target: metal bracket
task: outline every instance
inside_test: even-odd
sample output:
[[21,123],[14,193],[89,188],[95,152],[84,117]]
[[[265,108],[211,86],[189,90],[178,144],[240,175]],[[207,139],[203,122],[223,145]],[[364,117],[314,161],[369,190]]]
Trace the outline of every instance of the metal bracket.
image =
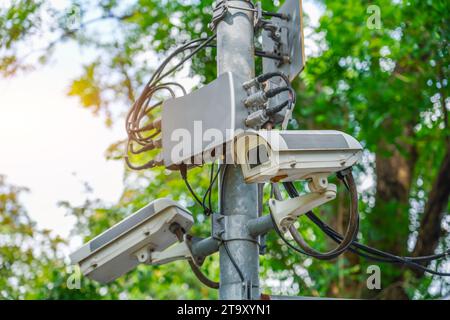
[[290,58],[286,61],[277,61],[273,59],[263,58],[263,69],[264,73],[276,71],[282,72],[288,76],[291,81],[303,70],[305,60],[304,55],[303,19],[302,14],[301,1],[297,0],[286,0],[282,7],[279,9],[278,14],[288,16],[288,21],[279,17],[274,17],[270,20],[266,21],[266,25],[262,34],[263,40],[263,51]]
[[213,32],[219,23],[225,16],[230,8],[245,11],[250,11],[254,13],[253,17],[254,23],[253,22],[255,29],[258,21],[261,21],[262,13],[262,8],[260,2],[255,6],[250,0],[248,1],[240,0],[251,4],[253,8],[240,7],[228,4],[228,0],[221,0],[216,3],[216,5],[213,9],[213,16],[212,21],[209,26]]
[[263,14],[262,6],[261,2],[257,2],[255,8],[254,22],[254,26],[255,30],[261,28],[263,23]]
[[190,236],[184,235],[182,242],[176,244],[161,252],[155,251],[151,251],[148,246],[141,249],[136,252],[135,255],[140,263],[155,265],[160,265],[168,263],[179,260],[184,260],[191,259],[199,266],[199,262],[203,262],[203,259],[196,259],[193,255],[191,250],[190,241]]
[[224,220],[225,216],[219,213],[214,213],[211,220],[212,222],[212,238],[220,241],[221,239],[222,241],[222,236],[225,230],[224,227]]
[[219,1],[218,1],[213,9],[213,14],[212,21],[209,25],[210,29],[214,31],[216,28],[218,24],[225,16],[228,11],[227,0],[221,0]]
[[279,201],[280,200],[270,199],[269,204],[270,210],[279,229],[285,232],[288,227],[297,220],[298,217],[321,205],[336,198],[337,188],[335,184],[328,184],[328,181],[320,175],[317,176],[313,178],[310,183],[310,188],[312,192],[307,194],[301,195],[295,198]]
[[[222,241],[230,241],[239,240],[250,241],[259,244],[258,240],[248,234],[248,230],[245,229],[249,220],[249,217],[245,215],[238,215],[228,216],[215,213],[212,220],[212,237],[217,240]],[[228,231],[228,237],[224,238],[225,231]]]
[[259,244],[260,242],[259,249],[259,254],[262,255],[262,256],[266,254],[267,244],[266,246],[267,234],[264,234],[259,236]]
[[242,283],[242,294],[243,300],[252,300],[253,292],[253,285],[251,280],[249,280],[247,281]]

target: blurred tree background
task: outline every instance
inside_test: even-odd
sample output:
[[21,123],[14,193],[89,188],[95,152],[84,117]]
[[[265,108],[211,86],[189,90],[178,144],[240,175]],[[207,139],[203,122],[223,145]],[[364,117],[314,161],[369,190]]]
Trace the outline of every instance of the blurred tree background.
[[[448,0],[429,0],[327,1],[316,1],[324,11],[318,26],[311,26],[305,16],[306,36],[312,48],[304,71],[294,84],[298,96],[292,128],[342,130],[356,137],[365,146],[364,162],[356,169],[360,188],[361,241],[399,255],[427,255],[447,249],[450,244],[450,221],[448,200],[450,191],[450,158],[448,78],[449,64],[448,54],[449,18]],[[212,33],[207,26],[211,18],[212,0],[182,0],[92,1],[72,0],[66,11],[54,10],[51,1],[11,0],[9,5],[0,7],[0,73],[5,77],[12,77],[20,72],[28,72],[58,57],[53,55],[55,47],[71,40],[94,53],[94,59],[83,67],[84,72],[70,84],[69,95],[78,97],[81,106],[104,118],[106,126],[124,122],[124,115],[161,59],[183,41]],[[25,189],[8,184],[5,177],[0,177],[0,298],[72,299],[107,298],[199,299],[217,298],[217,292],[201,286],[184,261],[158,267],[142,266],[109,285],[101,286],[83,278],[79,290],[68,290],[66,282],[71,273],[67,259],[58,254],[59,248],[67,246],[67,239],[53,238],[49,232],[37,229],[20,203],[20,195]],[[359,298],[432,299],[449,293],[450,281],[439,277],[433,277],[398,266],[382,265],[382,290],[366,290],[367,267],[371,262],[349,254],[330,262],[317,261],[291,253],[272,232],[268,238],[267,254],[262,258],[261,276],[265,293]],[[119,203],[109,206],[87,194],[85,204],[76,207],[64,201],[60,203],[77,222],[72,234],[88,240],[155,198],[169,196],[192,209],[197,220],[193,233],[207,236],[210,222],[191,198],[178,174],[157,169],[139,173],[127,171],[124,177],[124,190]],[[210,48],[196,56],[184,77],[192,79],[199,85],[210,82],[216,77],[215,50]],[[345,195],[317,212],[342,232],[345,227],[347,200]],[[324,249],[332,244],[313,227],[302,221],[302,234],[316,247]],[[188,173],[197,193],[203,194],[210,183],[206,166]],[[123,141],[113,142],[105,154],[112,161],[123,161]],[[218,279],[218,257],[207,258],[203,269],[211,278]],[[263,9],[275,11],[280,1],[263,1]],[[430,267],[440,270],[449,269],[442,261],[432,262]]]

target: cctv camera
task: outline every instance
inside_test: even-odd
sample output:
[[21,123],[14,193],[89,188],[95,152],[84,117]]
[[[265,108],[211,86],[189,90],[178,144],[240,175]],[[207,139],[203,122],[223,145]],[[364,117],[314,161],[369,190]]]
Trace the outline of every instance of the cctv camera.
[[159,254],[169,247],[178,242],[177,236],[171,230],[171,226],[178,225],[186,232],[190,229],[193,224],[192,214],[186,209],[170,199],[164,198],[154,201],[104,232],[87,243],[69,256],[73,264],[79,264],[82,272],[85,276],[102,283],[107,283],[130,271],[143,261],[141,254],[145,252],[154,252]]
[[293,130],[288,131],[268,130],[248,131],[238,136],[235,142],[234,151],[235,162],[241,165],[245,181],[247,183],[284,182],[299,180],[309,180],[318,175],[328,175],[352,166],[360,159],[362,152],[362,147],[358,141],[352,137],[339,131]]

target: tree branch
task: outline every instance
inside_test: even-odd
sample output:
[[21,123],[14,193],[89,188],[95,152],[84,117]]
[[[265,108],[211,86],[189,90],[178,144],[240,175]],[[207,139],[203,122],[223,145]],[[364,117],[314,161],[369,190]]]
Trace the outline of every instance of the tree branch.
[[450,192],[450,143],[447,143],[446,148],[446,153],[441,165],[435,181],[429,194],[429,197],[424,210],[424,214],[422,219],[416,244],[413,252],[413,256],[423,256],[433,254],[438,244],[441,233],[441,222],[447,208]]
[[62,33],[55,39],[51,41],[44,47],[32,50],[25,54],[24,56],[20,57],[16,63],[19,66],[25,63],[25,62],[30,56],[41,52],[43,53],[51,51],[55,46],[64,40],[71,37],[75,36],[79,32],[89,25],[102,21],[110,19],[113,19],[118,21],[122,21],[132,17],[135,13],[127,14],[121,16],[117,16],[109,12],[108,14],[97,17],[87,21],[81,23],[79,28],[75,29],[62,29]]

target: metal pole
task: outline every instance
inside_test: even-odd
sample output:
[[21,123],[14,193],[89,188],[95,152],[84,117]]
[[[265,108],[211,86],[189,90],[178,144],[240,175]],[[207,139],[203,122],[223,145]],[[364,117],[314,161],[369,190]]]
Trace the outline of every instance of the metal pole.
[[[250,235],[246,226],[248,221],[258,217],[258,195],[257,184],[244,184],[240,166],[225,165],[222,178],[219,184],[220,192],[221,223],[225,229],[222,236],[230,253],[230,258],[223,244],[219,248],[220,260],[220,284],[219,295],[220,299],[259,299],[260,295],[259,282],[259,249],[255,238]],[[249,80],[254,77],[254,39],[253,12],[230,8],[227,13],[217,26],[217,53],[218,75],[229,71]],[[252,8],[251,4],[245,1],[230,1],[226,1],[230,6],[244,8]],[[239,272],[231,259],[233,259],[240,270]],[[242,272],[243,282],[240,276]]]

